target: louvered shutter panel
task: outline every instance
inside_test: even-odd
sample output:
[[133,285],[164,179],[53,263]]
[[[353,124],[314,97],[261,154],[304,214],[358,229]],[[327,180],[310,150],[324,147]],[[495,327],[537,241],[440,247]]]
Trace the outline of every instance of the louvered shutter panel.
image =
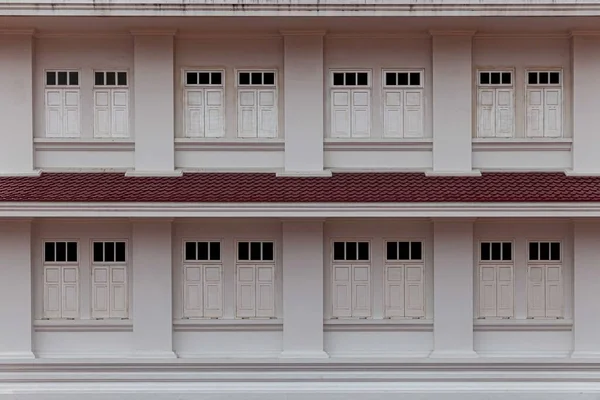
[[334,265],[333,270],[333,317],[352,317],[352,298],[351,275],[351,265]]
[[544,93],[543,89],[528,89],[526,97],[527,103],[527,137],[544,137]]
[[480,265],[479,284],[479,317],[493,317],[497,316],[497,280],[496,267],[492,265]]
[[514,104],[513,100],[514,96],[512,89],[496,89],[496,104],[495,119],[496,117],[495,126],[495,136],[500,137],[513,137],[514,133]]
[[222,89],[205,89],[205,101],[206,107],[205,116],[205,137],[224,137],[224,98]]
[[350,137],[351,122],[350,121],[350,90],[336,90],[332,92],[331,121],[332,124],[331,129],[331,136],[338,138],[346,138]]
[[544,89],[544,137],[562,137],[562,89]]
[[204,137],[204,91],[200,89],[185,89],[185,115],[186,137]]
[[404,289],[405,285],[404,280],[404,265],[386,265],[385,282],[385,313],[386,317],[404,317],[404,306],[405,298]]
[[127,275],[126,266],[112,266],[110,269],[110,318],[127,318],[128,314],[128,296]]
[[115,137],[129,137],[129,89],[111,89],[111,134]]
[[184,267],[184,305],[183,316],[187,318],[198,318],[203,316],[203,302],[202,267],[198,265],[188,265]]
[[546,271],[546,286],[545,290],[546,294],[546,317],[563,317],[563,294],[562,271],[562,267],[559,265],[548,265],[545,267]]
[[256,317],[274,317],[274,266],[264,266],[260,265],[256,267]]
[[423,94],[422,90],[405,90],[404,113],[404,137],[413,138],[418,138],[423,137]]
[[258,90],[258,137],[269,138],[273,138],[277,136],[277,127],[278,123],[277,118],[277,98],[275,90]]
[[210,318],[217,318],[222,317],[223,308],[222,304],[223,302],[222,298],[223,296],[222,269],[221,265],[206,265],[204,268],[203,291],[204,297],[204,316]]
[[238,136],[242,138],[252,138],[257,137],[257,90],[239,90],[238,95]]
[[59,137],[63,135],[63,99],[64,101],[62,90],[46,90],[45,95],[46,121],[46,136],[51,137]]
[[79,315],[79,284],[78,267],[62,267],[62,318],[77,318]]
[[61,268],[52,266],[52,267],[46,266],[48,267],[44,267],[44,311],[43,313],[44,317],[52,319],[61,318],[61,306],[62,302],[61,297]]
[[529,265],[528,270],[528,317],[544,317],[546,312],[546,290],[544,266],[536,265]]
[[255,266],[243,265],[238,265],[237,268],[236,297],[236,313],[237,317],[252,317],[256,316],[256,307],[255,303],[256,297],[256,285],[255,277],[256,279]]
[[404,124],[403,117],[403,92],[399,90],[389,90],[384,92],[384,137],[402,137]]
[[352,265],[352,316],[357,317],[370,317],[371,315],[370,270],[370,265]]
[[513,317],[514,311],[514,280],[513,265],[499,265],[497,268],[497,317]]
[[92,318],[110,318],[110,300],[111,296],[110,291],[110,268],[106,266],[94,266],[92,270]]
[[370,116],[371,112],[370,105],[370,92],[365,90],[353,90],[351,93],[352,97],[351,118],[351,131],[353,137],[370,137]]
[[81,122],[80,111],[80,94],[79,90],[64,90],[64,105],[63,112],[64,136],[69,137],[80,137],[80,126]]
[[94,137],[109,137],[111,133],[111,119],[110,90],[94,90]]
[[495,89],[478,89],[478,137],[495,137],[495,125],[496,121],[495,114]]
[[424,292],[423,265],[405,265],[405,315],[408,317],[422,317],[425,315],[424,302]]

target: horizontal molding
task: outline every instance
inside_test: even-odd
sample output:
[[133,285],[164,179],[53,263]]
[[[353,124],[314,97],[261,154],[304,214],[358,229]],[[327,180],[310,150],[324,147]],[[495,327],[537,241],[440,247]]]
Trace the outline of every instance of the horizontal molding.
[[433,139],[411,139],[379,140],[367,139],[363,140],[349,139],[325,139],[324,144],[324,150],[327,151],[432,151],[433,147]]
[[113,151],[118,152],[122,151],[129,152],[134,151],[135,147],[135,142],[131,140],[89,140],[67,139],[44,139],[38,138],[34,140],[34,149],[37,151]]
[[267,319],[263,320],[259,319],[237,320],[200,319],[182,319],[173,321],[173,328],[175,332],[278,332],[283,330],[283,321],[280,319]]
[[571,151],[572,147],[572,139],[540,140],[516,139],[484,139],[478,138],[472,140],[472,149],[474,152],[487,151],[565,151]]
[[34,323],[34,331],[37,332],[133,332],[133,324],[132,320],[36,320]]
[[324,321],[324,332],[383,332],[387,331],[400,332],[404,331],[419,332],[433,332],[433,321],[422,319],[385,319],[381,320],[363,319],[332,319]]
[[474,321],[474,331],[511,331],[548,332],[556,332],[558,331],[569,332],[573,330],[573,320],[544,320],[528,319],[524,320],[482,319],[478,319]]
[[237,140],[233,141],[221,140],[214,140],[210,139],[206,140],[188,139],[183,139],[175,139],[175,151],[284,151],[285,145],[285,141],[281,139],[272,140],[268,141],[264,140]]

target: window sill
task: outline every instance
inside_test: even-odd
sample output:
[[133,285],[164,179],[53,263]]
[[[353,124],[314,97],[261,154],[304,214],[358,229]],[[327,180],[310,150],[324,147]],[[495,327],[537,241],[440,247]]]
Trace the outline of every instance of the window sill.
[[378,139],[366,138],[362,139],[352,138],[347,139],[331,138],[327,138],[324,142],[324,150],[327,151],[432,151],[434,141],[430,138],[409,138],[387,139]]
[[571,151],[572,145],[572,138],[540,139],[508,138],[473,138],[472,143],[473,151]]
[[557,319],[478,319],[474,321],[474,331],[537,331],[572,331],[573,325],[573,320]]
[[173,328],[175,332],[246,332],[250,331],[267,332],[277,332],[283,330],[283,321],[280,319],[184,319],[173,321]]
[[35,332],[133,332],[133,324],[132,320],[116,320],[107,319],[105,320],[38,320],[34,321],[34,328]]
[[62,138],[58,139],[50,138],[36,138],[34,141],[34,147],[36,151],[134,151],[135,143],[131,138],[117,139],[95,139],[91,140],[87,139],[83,140],[78,138]]
[[214,138],[175,138],[175,151],[284,151],[285,141],[279,138],[269,139],[238,139]]
[[352,332],[356,331],[365,332],[373,332],[390,331],[397,332],[401,331],[424,332],[433,332],[433,320],[425,319],[402,319],[332,319],[324,321],[324,331],[329,332]]

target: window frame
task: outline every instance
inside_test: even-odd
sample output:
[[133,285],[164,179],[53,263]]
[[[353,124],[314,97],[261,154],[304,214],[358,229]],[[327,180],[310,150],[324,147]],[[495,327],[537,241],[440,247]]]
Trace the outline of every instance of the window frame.
[[[372,245],[373,239],[371,238],[366,239],[358,238],[331,238],[330,253],[330,258],[331,264],[347,264],[345,263],[356,264],[367,263],[372,266],[373,260],[373,252]],[[334,255],[334,247],[336,242],[341,242],[346,243],[350,242],[357,243],[357,260],[335,260]],[[369,256],[368,260],[358,260],[358,243],[362,242],[368,243],[369,249],[368,256]],[[344,252],[346,257],[346,246]]]
[[[392,89],[395,88],[404,90],[417,89],[425,89],[425,68],[403,68],[397,69],[383,68],[381,71],[382,90]],[[386,85],[386,73],[408,73],[409,85]],[[410,85],[410,74],[417,73],[420,75],[420,85]]]
[[[77,239],[42,239],[42,265],[52,265],[57,266],[66,265],[75,266],[79,266],[81,261],[81,242]],[[55,243],[55,250],[56,248],[56,243],[63,242],[65,242],[63,243],[75,242],[77,245],[77,261],[46,261],[46,243]]]
[[[93,89],[99,89],[103,88],[110,89],[128,89],[131,87],[130,83],[131,75],[129,69],[93,69]],[[106,82],[106,73],[110,73],[108,72],[113,72],[117,74],[115,77],[116,81],[116,85],[110,85],[106,84],[102,85],[97,85],[95,79],[97,73],[103,73],[105,82]],[[118,85],[118,74],[121,73],[125,73],[126,75],[127,85]]]
[[[492,264],[490,265],[499,264],[510,264],[515,265],[515,258],[516,254],[515,247],[515,238],[507,239],[484,239],[486,238],[477,240],[477,264]],[[511,260],[482,260],[481,247],[483,243],[511,243]],[[501,247],[501,255],[504,253]],[[491,246],[490,248],[490,259],[491,257]]]
[[[91,266],[104,265],[129,265],[130,260],[129,251],[130,253],[129,240],[126,238],[119,238],[115,239],[111,238],[91,238],[90,241],[90,254],[89,254]],[[125,242],[125,261],[117,261],[109,262],[105,261],[99,262],[94,261],[94,244],[100,242],[104,243],[109,242],[114,243],[121,242]]]
[[[477,67],[475,71],[476,74],[475,79],[476,86],[479,90],[479,88],[516,88],[515,80],[516,82],[516,68],[512,67]],[[511,84],[491,84],[493,83],[485,84],[481,83],[481,73],[490,73],[490,83],[491,81],[491,73],[511,73]],[[502,81],[502,75],[501,78]]]
[[[47,68],[43,70],[43,77],[44,87],[46,90],[51,89],[81,89],[82,73],[81,68]],[[77,72],[78,76],[78,85],[58,85],[58,72],[67,72],[67,82],[71,81],[70,80],[69,73],[72,72]],[[56,79],[57,85],[47,85],[47,74],[50,72],[54,72],[56,75]]]
[[[247,88],[253,89],[268,88],[273,89],[278,93],[279,87],[279,72],[277,68],[243,68],[237,69],[234,70],[235,74],[235,86],[237,90]],[[261,80],[264,81],[264,73],[274,73],[274,80],[272,85],[262,84],[252,84],[252,83],[245,85],[240,83],[240,73],[259,73],[263,74]]]
[[[277,244],[276,240],[272,239],[235,239],[234,242],[235,247],[234,252],[235,260],[235,265],[242,264],[273,264],[277,265]],[[262,243],[268,242],[273,244],[273,260],[240,260],[239,255],[239,243],[252,243],[257,242],[261,243],[261,257],[263,252]],[[249,259],[251,256],[251,251],[249,247]]]
[[[560,264],[564,266],[564,262],[565,262],[563,254],[564,248],[564,239],[528,239],[526,243],[527,243],[526,250],[526,265],[533,264],[539,264],[543,265],[548,264]],[[558,260],[530,260],[530,243],[539,243],[537,244],[546,243],[559,243],[560,259]],[[539,246],[538,248],[538,256],[539,254]],[[551,255],[551,248],[550,253]]]
[[[337,90],[346,89],[350,90],[355,89],[373,89],[373,69],[353,68],[345,68],[343,69],[329,69],[329,85],[330,90]],[[367,77],[368,85],[334,85],[334,73],[344,73],[344,84],[345,82],[345,73],[367,73]]]
[[[205,68],[183,67],[182,70],[182,87],[185,89],[202,88],[200,89],[213,88],[222,88],[224,92],[223,91],[223,96],[225,96],[226,80],[226,72],[225,68]],[[187,73],[221,73],[221,84],[187,84]],[[212,80],[212,76],[210,79]]]
[[[198,239],[194,238],[182,238],[181,243],[181,249],[182,263],[183,265],[194,264],[198,264],[202,265],[207,264],[213,264],[220,265],[224,264],[223,257],[223,238],[202,238]],[[215,242],[220,244],[219,255],[219,260],[205,260],[207,261],[199,260],[187,260],[185,252],[186,252],[185,245],[190,242],[198,243],[200,242],[215,243]]]
[[[524,69],[525,75],[524,83],[526,88],[559,88],[564,89],[564,79],[565,75],[564,72],[564,68],[560,67],[528,67]],[[534,73],[532,72],[538,73],[538,82],[539,80],[539,73],[544,72],[552,73],[553,72],[558,72],[559,76],[560,84],[538,84],[529,84],[529,73]],[[564,92],[563,94],[563,100],[564,98]],[[550,75],[549,80],[550,82]],[[564,101],[563,104],[564,107]]]
[[[426,261],[425,252],[425,238],[383,238],[383,242],[382,257],[384,265],[391,264],[421,264],[425,265]],[[413,259],[403,260],[401,259],[391,260],[387,258],[387,244],[393,242],[397,243],[404,242],[409,242],[409,253],[411,252],[410,247],[410,243],[417,242],[421,243],[421,258],[417,260],[418,259]]]

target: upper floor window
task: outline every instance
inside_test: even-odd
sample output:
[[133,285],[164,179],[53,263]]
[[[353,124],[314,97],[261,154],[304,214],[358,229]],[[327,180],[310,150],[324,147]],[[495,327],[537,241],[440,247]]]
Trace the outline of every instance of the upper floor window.
[[184,71],[184,115],[185,135],[188,137],[223,137],[225,133],[224,126],[224,71],[195,70],[191,71]]
[[129,136],[129,99],[128,76],[127,71],[94,71],[94,137],[103,138],[119,137],[121,138]]
[[395,71],[383,70],[383,83],[384,137],[399,138],[408,138],[423,137],[424,117],[423,109],[424,91],[423,70],[409,71]]
[[237,127],[238,137],[243,138],[273,138],[277,137],[278,131],[278,99],[277,76],[276,71],[252,70],[254,71],[242,70],[237,72]]
[[515,128],[514,113],[514,72],[510,70],[494,71],[478,71],[477,112],[477,133],[478,137],[513,137]]
[[527,137],[562,137],[563,126],[562,105],[563,100],[562,91],[562,71],[550,71],[528,70],[526,74],[527,78],[526,100],[527,108],[527,112],[526,131]]
[[339,138],[364,137],[370,137],[371,113],[371,71],[331,71],[330,80],[331,93],[330,97],[331,119],[331,136]]
[[80,100],[80,72],[76,70],[49,70],[45,72],[45,91],[44,95],[45,113],[45,123],[46,136],[51,137],[79,137],[81,133]]

